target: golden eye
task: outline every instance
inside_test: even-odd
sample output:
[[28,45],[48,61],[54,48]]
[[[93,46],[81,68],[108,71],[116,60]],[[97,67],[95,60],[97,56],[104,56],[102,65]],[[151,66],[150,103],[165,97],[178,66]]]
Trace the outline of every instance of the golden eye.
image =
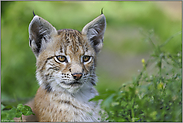
[[65,56],[63,56],[59,55],[61,56],[56,56],[57,60],[60,62],[66,62],[67,60]]
[[87,62],[92,58],[90,56],[83,56],[83,62]]

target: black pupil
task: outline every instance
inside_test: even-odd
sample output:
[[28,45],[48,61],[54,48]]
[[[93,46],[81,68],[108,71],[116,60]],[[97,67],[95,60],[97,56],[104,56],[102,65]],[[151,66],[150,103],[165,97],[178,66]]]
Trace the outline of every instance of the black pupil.
[[84,62],[85,62],[89,61],[90,57],[88,56],[84,56]]
[[64,56],[58,56],[59,61],[64,62],[66,59]]

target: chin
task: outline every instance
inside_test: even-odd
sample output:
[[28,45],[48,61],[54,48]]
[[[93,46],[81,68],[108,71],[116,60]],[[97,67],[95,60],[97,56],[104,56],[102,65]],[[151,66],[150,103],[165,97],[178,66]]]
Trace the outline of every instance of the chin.
[[77,93],[79,90],[80,92],[80,90],[83,86],[85,84],[81,83],[74,83],[70,84],[60,83],[59,86],[68,92],[72,94],[75,93]]

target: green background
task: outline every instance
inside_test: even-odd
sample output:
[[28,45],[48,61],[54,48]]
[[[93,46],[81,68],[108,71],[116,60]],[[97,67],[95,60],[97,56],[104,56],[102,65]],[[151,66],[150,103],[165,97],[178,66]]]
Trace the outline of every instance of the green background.
[[[104,40],[104,44],[103,49],[99,55],[97,68],[98,82],[96,87],[99,92],[103,92],[106,88],[111,89],[117,88],[126,82],[132,79],[142,68],[141,58],[147,59],[153,50],[153,46],[147,40],[149,34],[153,34],[153,42],[157,45],[167,40],[169,37],[182,30],[182,22],[181,18],[182,12],[181,1],[174,2],[168,1],[157,2],[149,1],[144,2],[122,1],[85,1],[69,2],[59,1],[55,2],[51,1],[16,1],[14,2],[1,2],[1,77],[1,98],[3,103],[9,103],[18,102],[22,100],[24,101],[34,96],[39,86],[35,77],[36,65],[35,67],[36,59],[29,46],[28,26],[33,17],[33,11],[38,15],[45,19],[58,29],[71,28],[81,31],[85,25],[99,15],[102,8],[104,9],[104,15],[106,16],[107,24]],[[181,35],[177,35],[164,47],[167,52],[174,53],[178,52],[182,46]]]

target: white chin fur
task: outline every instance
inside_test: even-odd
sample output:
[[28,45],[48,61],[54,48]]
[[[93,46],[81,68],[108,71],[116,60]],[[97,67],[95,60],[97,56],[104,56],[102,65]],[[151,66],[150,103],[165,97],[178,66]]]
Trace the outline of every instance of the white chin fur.
[[[67,92],[73,95],[79,99],[80,97],[81,99],[82,100],[86,101],[92,98],[96,95],[98,95],[97,91],[93,87],[92,83],[88,81],[83,82],[83,84],[81,85],[75,86],[67,85],[60,83],[60,81],[55,80],[57,79],[54,79],[50,80],[48,81],[50,82],[46,81],[50,84],[52,91],[59,92]],[[38,71],[36,75],[36,76],[40,86],[42,85],[42,87],[45,87],[45,83],[46,84],[43,79],[39,73]],[[95,80],[94,81],[98,80],[97,79],[96,75],[95,77]]]
[[83,87],[83,83],[82,85],[68,85],[61,83],[60,82],[59,86],[64,89],[68,91],[70,93],[76,93]]
[[[63,83],[60,83],[60,81],[53,80],[49,80],[51,81],[49,82],[51,87],[53,91],[61,92],[66,90],[67,91],[70,93],[77,93],[83,86],[83,84],[79,85],[73,85],[75,86],[69,85],[67,85]],[[39,72],[37,72],[36,77],[39,83],[39,85],[43,85],[44,87],[44,81],[42,77],[41,79],[41,74],[40,76]]]

